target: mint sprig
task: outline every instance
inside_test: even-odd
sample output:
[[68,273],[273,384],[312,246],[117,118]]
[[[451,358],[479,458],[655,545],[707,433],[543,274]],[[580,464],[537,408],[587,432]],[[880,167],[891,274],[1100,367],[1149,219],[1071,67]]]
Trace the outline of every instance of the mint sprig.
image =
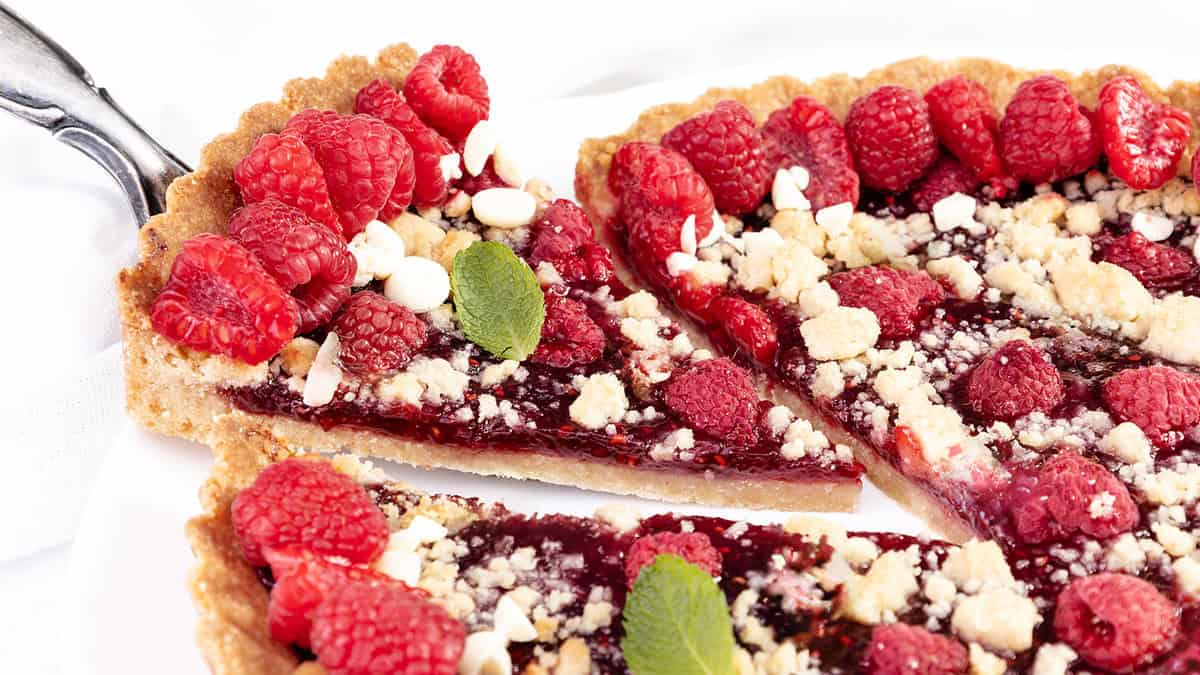
[[730,616],[723,593],[707,573],[676,555],[659,555],[651,565],[643,567],[626,601],[623,613],[624,638],[620,646],[633,675],[732,675],[734,643]]
[[455,256],[450,277],[452,294],[459,321],[467,338],[499,358],[521,361],[527,358],[537,346],[545,316],[544,298],[539,284],[531,268],[506,246],[496,242],[476,242]]

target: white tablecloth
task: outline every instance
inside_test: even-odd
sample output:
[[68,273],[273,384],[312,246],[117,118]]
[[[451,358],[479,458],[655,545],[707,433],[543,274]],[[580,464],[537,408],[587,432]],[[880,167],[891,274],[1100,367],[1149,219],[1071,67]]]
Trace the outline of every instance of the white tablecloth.
[[[1161,79],[1200,76],[1187,68],[1200,30],[1196,12],[1185,3],[1150,1],[1063,6],[1038,1],[917,3],[874,2],[836,3],[695,2],[683,4],[617,1],[594,3],[296,2],[235,0],[177,3],[142,0],[113,3],[62,3],[10,0],[20,12],[67,47],[137,120],[188,162],[195,162],[200,146],[215,133],[229,129],[246,104],[276,97],[284,79],[319,72],[336,53],[365,53],[402,39],[423,49],[437,42],[459,43],[477,55],[491,86],[494,111],[528,110],[537,116],[540,101],[616,92],[658,80],[695,76],[680,95],[688,95],[707,79],[703,74],[738,66],[771,63],[762,73],[786,70],[806,77],[841,70],[856,72],[912,55],[989,55],[1022,65],[1078,69],[1113,61],[1135,63]],[[134,231],[124,203],[105,175],[85,158],[14,118],[0,117],[0,196],[5,264],[0,266],[4,327],[0,340],[0,443],[9,458],[0,479],[0,639],[11,672],[51,672],[62,618],[56,614],[65,556],[91,478],[125,418],[122,412],[117,322],[111,282],[117,268],[134,259]],[[574,128],[572,120],[547,117],[543,123],[554,131],[560,174],[574,162],[574,143],[583,137],[618,130],[630,119],[612,119],[602,128]]]

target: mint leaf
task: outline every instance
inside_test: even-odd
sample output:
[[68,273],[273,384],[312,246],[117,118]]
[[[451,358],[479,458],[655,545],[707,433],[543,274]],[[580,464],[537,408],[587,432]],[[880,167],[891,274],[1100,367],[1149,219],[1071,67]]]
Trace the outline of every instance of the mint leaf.
[[451,288],[458,317],[467,338],[499,358],[522,361],[531,354],[538,344],[545,315],[544,297],[534,272],[506,246],[495,242],[476,242],[455,256],[450,277]]
[[621,647],[630,670],[635,675],[733,675],[733,627],[724,595],[707,573],[675,555],[659,555],[652,564],[643,568],[626,600],[623,615],[624,638]]

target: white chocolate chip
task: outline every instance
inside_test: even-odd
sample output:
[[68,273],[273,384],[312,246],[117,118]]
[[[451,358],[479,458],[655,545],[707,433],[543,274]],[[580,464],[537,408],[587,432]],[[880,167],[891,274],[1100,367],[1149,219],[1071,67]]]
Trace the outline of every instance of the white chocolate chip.
[[668,271],[671,276],[678,276],[693,269],[697,265],[699,261],[696,256],[687,253],[675,252],[669,255],[666,262]]
[[536,640],[538,633],[524,612],[510,596],[504,595],[497,603],[494,614],[494,631],[504,636],[511,642],[527,642]]
[[685,220],[681,227],[680,240],[680,244],[682,252],[694,256],[697,250],[696,219],[695,215],[689,215]]
[[853,216],[853,205],[849,202],[843,202],[838,204],[823,208],[816,212],[815,217],[817,224],[831,236],[843,233],[847,230]]
[[521,187],[524,183],[524,176],[519,163],[514,157],[511,149],[507,144],[499,143],[493,153],[493,168],[496,174],[507,184],[514,187]]
[[932,208],[932,214],[936,229],[943,232],[958,228],[969,229],[974,223],[974,218],[977,204],[974,198],[964,194],[956,192],[936,202]]
[[781,168],[776,171],[771,190],[772,202],[777,210],[793,209],[798,210],[811,210],[811,204],[802,191],[807,185],[809,176],[805,170],[800,167],[792,167],[803,172],[802,176],[805,185],[802,187],[797,179],[797,175],[790,170]]
[[496,129],[486,118],[476,123],[469,133],[464,143],[462,157],[463,164],[468,174],[472,176],[478,176],[483,170],[488,159],[496,150],[499,139]]
[[331,402],[342,379],[342,370],[335,364],[340,350],[340,341],[336,333],[331,331],[326,336],[309,370],[302,394],[304,404],[311,407],[323,406]]
[[1162,241],[1170,237],[1174,230],[1174,223],[1168,218],[1139,211],[1132,216],[1131,223],[1131,228],[1153,242]]
[[443,304],[450,295],[449,275],[441,264],[429,259],[415,256],[402,258],[394,267],[384,286],[384,294],[388,299],[403,305],[416,313],[427,312]]
[[469,635],[466,639],[457,672],[461,675],[488,675],[496,673],[512,673],[511,657],[507,648],[508,641],[505,636],[496,631],[481,631]]
[[484,225],[504,229],[512,229],[528,225],[533,219],[537,206],[537,201],[533,196],[522,190],[514,188],[490,188],[479,192],[474,195],[472,206],[476,218]]
[[406,256],[405,242],[395,230],[381,221],[375,220],[368,223],[363,231],[358,234],[349,242],[348,247],[356,261],[356,274],[352,285],[357,288],[366,285],[376,279],[382,280],[391,275],[394,265]]
[[439,166],[444,178],[447,182],[463,178],[460,164],[461,159],[458,153],[450,153],[442,156],[439,160]]

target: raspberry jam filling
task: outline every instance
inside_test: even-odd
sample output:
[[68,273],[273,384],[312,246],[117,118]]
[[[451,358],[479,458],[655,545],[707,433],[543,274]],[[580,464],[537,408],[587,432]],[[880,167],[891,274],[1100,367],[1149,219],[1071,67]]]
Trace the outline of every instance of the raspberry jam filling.
[[[621,319],[604,308],[629,296],[629,290],[614,279],[600,293],[579,288],[561,290],[569,297],[587,305],[589,315],[604,332],[609,342],[602,357],[584,367],[566,370],[528,361],[521,366],[527,374],[489,387],[481,386],[481,374],[488,365],[486,355],[458,335],[433,329],[421,355],[466,363],[464,372],[472,381],[460,400],[414,406],[351,395],[341,389],[329,404],[316,407],[306,406],[281,372],[260,385],[224,388],[224,395],[239,408],[253,413],[278,414],[318,423],[327,429],[346,426],[380,430],[402,438],[450,444],[466,448],[541,453],[587,461],[649,467],[673,472],[700,473],[720,471],[722,475],[739,475],[781,480],[856,480],[861,470],[855,462],[818,454],[790,460],[781,456],[782,439],[764,432],[755,444],[734,444],[697,432],[683,457],[661,454],[678,432],[689,428],[663,405],[664,383],[655,384],[638,406],[640,410],[664,410],[668,413],[642,415],[636,424],[617,422],[601,433],[584,429],[570,419],[569,407],[579,394],[571,383],[577,378],[624,369],[629,355],[616,346],[622,344]],[[520,415],[520,424],[499,415],[480,421],[463,418],[462,409],[478,408],[479,396],[487,394]],[[772,404],[759,400],[754,411],[755,418],[765,418]],[[664,330],[663,338],[668,340],[678,334],[674,326]]]

